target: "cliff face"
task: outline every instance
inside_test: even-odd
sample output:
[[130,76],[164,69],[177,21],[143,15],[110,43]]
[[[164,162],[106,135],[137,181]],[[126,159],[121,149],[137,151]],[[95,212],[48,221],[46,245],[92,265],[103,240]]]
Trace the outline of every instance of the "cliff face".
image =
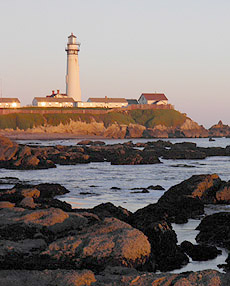
[[42,126],[27,130],[28,132],[35,133],[68,133],[78,135],[86,135],[99,136],[107,138],[141,138],[139,137],[148,138],[166,138],[191,137],[189,138],[198,137],[208,137],[208,131],[204,127],[199,125],[195,122],[188,118],[181,126],[173,127],[167,127],[163,125],[158,125],[153,128],[148,128],[144,126],[139,124],[135,124],[131,123],[127,125],[123,124],[114,123],[108,126],[101,122],[100,123],[93,121],[89,123],[78,121],[71,121],[67,124],[62,124],[62,123],[57,126]]
[[230,126],[226,125],[223,124],[221,120],[218,123],[218,124],[212,126],[209,130],[209,135],[212,137],[230,137]]
[[[29,133],[44,133],[55,134],[53,133],[79,135],[98,136],[108,138],[138,138],[142,137],[147,138],[159,138],[208,137],[209,133],[204,127],[199,125],[183,114],[174,110],[131,110],[133,111],[112,112],[105,114],[99,114],[95,115],[91,114],[52,114],[39,114],[40,118],[36,118],[38,114],[30,114],[29,118],[20,113],[20,117],[16,117],[13,126],[11,120],[7,116],[1,119],[4,121],[5,125],[0,126],[3,130],[17,131]],[[28,122],[31,124],[24,124]]]

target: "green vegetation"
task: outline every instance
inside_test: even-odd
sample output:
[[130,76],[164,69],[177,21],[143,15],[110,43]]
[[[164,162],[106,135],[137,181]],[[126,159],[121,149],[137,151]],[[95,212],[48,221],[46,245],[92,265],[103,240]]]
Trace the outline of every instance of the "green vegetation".
[[156,126],[157,125],[163,125],[167,127],[176,127],[181,125],[185,122],[186,118],[186,116],[175,110],[146,110],[138,110],[140,109],[130,111],[130,112],[131,117],[135,120],[135,123],[143,125],[147,127],[152,128]]
[[16,113],[12,113],[14,114],[0,115],[0,129],[4,129],[9,128],[7,129],[12,129],[16,130],[17,128],[23,130],[39,126],[44,125],[45,121],[42,115],[40,114],[34,114]]
[[65,125],[71,121],[80,121],[84,122],[89,123],[93,121],[99,122],[103,122],[106,127],[114,123],[122,124],[127,125],[131,123],[134,123],[146,126],[147,127],[152,128],[159,124],[163,125],[167,127],[176,127],[181,125],[186,121],[186,116],[177,111],[173,110],[146,110],[136,109],[138,110],[110,112],[101,114],[85,113],[19,113],[15,113],[4,115],[0,115],[0,129],[4,129],[8,128],[13,129],[19,129],[24,130],[39,126],[49,125],[53,126],[57,126],[61,123]]

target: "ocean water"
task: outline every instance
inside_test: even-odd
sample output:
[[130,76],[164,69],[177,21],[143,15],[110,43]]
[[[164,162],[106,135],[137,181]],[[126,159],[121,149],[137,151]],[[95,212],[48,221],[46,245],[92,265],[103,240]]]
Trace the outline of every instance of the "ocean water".
[[[59,198],[69,203],[75,208],[90,208],[102,203],[111,202],[115,205],[124,207],[133,212],[151,203],[156,203],[165,191],[149,190],[149,193],[133,193],[132,188],[146,188],[151,185],[160,185],[167,190],[172,186],[186,179],[195,174],[206,174],[217,173],[222,180],[230,180],[229,168],[230,164],[230,157],[210,157],[203,160],[165,160],[161,159],[162,164],[146,165],[112,165],[106,162],[62,166],[58,164],[57,168],[45,170],[29,170],[23,171],[1,169],[1,177],[16,177],[23,181],[29,182],[33,184],[44,183],[58,183],[66,187],[71,192]],[[179,243],[186,239],[195,243],[195,237],[197,233],[195,229],[200,220],[190,220],[186,225],[173,225],[178,237]],[[191,261],[188,265],[177,271],[179,272],[192,270],[194,271],[211,268],[218,269],[216,265],[224,263],[227,256],[227,252],[223,250],[223,254],[214,260],[207,262],[195,262]],[[205,138],[195,139],[171,139],[170,142],[195,142],[198,146],[207,147],[216,146],[225,147],[230,144],[230,138],[219,138],[212,142]],[[72,139],[70,140],[46,141],[18,141],[18,143],[48,146],[60,144],[63,145],[76,145],[81,140]],[[224,207],[208,206],[205,213],[209,214],[220,211]],[[131,140],[102,140],[108,144],[123,143]],[[156,141],[156,139],[134,139],[134,143],[139,142]],[[116,187],[120,189],[110,189]],[[227,206],[225,210],[230,210]]]

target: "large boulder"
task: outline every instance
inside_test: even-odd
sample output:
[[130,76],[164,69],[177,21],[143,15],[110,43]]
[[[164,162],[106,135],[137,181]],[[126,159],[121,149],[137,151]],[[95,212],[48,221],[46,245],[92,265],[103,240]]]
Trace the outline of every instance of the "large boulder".
[[172,229],[171,224],[167,220],[168,217],[167,210],[162,208],[157,204],[151,204],[135,212],[129,219],[129,223],[143,232],[148,238],[151,244],[151,248],[152,254],[151,258],[152,266],[152,270],[158,269],[162,271],[169,271],[174,269],[179,268],[188,263],[188,258],[183,252],[177,244],[177,240],[176,233]]
[[26,286],[89,286],[96,282],[95,276],[93,272],[89,270],[63,270],[57,269],[59,270],[49,270],[39,271],[35,270],[31,271],[25,270],[18,271],[12,270],[0,270],[0,285],[9,286],[17,286],[21,285]]
[[53,208],[37,210],[28,210],[21,208],[5,208],[0,210],[0,227],[1,239],[5,239],[15,241],[26,239],[33,239],[37,234],[41,234],[48,240],[52,240],[56,237],[62,234],[68,235],[68,231],[83,229],[82,228],[88,224],[88,219],[79,214],[73,213],[67,213],[59,209]]
[[209,175],[194,175],[188,179],[172,187],[166,192],[164,194],[159,200],[158,202],[162,205],[177,202],[178,198],[184,197],[197,199],[204,203],[214,203],[216,202],[215,197],[216,192],[217,192],[221,185],[221,180],[217,174],[213,174]]
[[117,207],[111,203],[107,202],[109,203],[103,203],[87,211],[94,213],[100,218],[103,219],[107,217],[113,217],[119,219],[119,220],[127,222],[129,217],[131,214],[131,212],[124,208],[119,206],[120,207]]
[[222,212],[207,216],[201,221],[201,222],[196,229],[200,231],[201,232],[197,235],[196,240],[198,243],[202,243],[224,247],[230,250],[230,213],[226,212]]
[[222,253],[222,251],[217,249],[215,246],[201,245],[195,245],[188,241],[184,241],[181,243],[181,247],[185,252],[186,254],[192,258],[192,260],[197,261],[205,261],[210,260],[215,258]]
[[114,267],[113,268],[107,269],[103,272],[96,276],[97,282],[93,285],[98,286],[110,285],[117,286],[146,286],[150,285],[155,286],[229,286],[230,276],[228,272],[228,274],[224,274],[214,270],[207,270],[195,272],[186,272],[177,274],[167,273],[161,273],[159,274],[133,271],[122,268]]
[[98,270],[104,269],[107,265],[116,266],[137,267],[141,268],[144,264],[148,262],[150,256],[151,248],[147,238],[142,232],[119,220],[114,218],[107,218],[102,222],[82,230],[75,235],[64,237],[51,243],[45,251],[41,253],[41,259],[46,267],[48,266],[55,265],[60,268],[72,267],[77,268],[88,268]]

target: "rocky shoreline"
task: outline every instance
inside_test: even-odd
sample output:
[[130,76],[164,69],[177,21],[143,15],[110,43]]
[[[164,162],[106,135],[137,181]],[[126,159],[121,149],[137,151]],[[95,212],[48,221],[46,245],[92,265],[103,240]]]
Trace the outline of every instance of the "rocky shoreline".
[[[204,205],[209,204],[230,204],[229,193],[230,189],[229,182],[222,181],[215,173],[211,175],[196,175],[170,188],[160,199],[156,204],[151,204],[133,213],[121,207],[117,207],[110,203],[101,204],[91,209],[72,209],[71,205],[57,199],[56,196],[63,195],[69,191],[58,184],[46,184],[32,185],[21,182],[16,178],[1,178],[0,183],[4,185],[15,184],[12,188],[0,189],[0,285],[31,285],[31,279],[39,279],[35,285],[163,285],[227,285],[230,277],[228,273],[224,274],[214,270],[176,274],[164,273],[173,269],[180,268],[188,263],[189,258],[196,261],[205,261],[214,258],[221,253],[215,246],[220,246],[230,249],[228,241],[228,231],[229,213],[219,213],[204,217],[198,228],[200,232],[196,238],[198,245],[185,241],[178,245],[176,234],[171,226],[171,222],[184,223],[190,218],[200,218],[204,213]],[[228,271],[230,258],[223,267]],[[154,274],[159,269],[163,274]]]
[[9,129],[1,129],[0,134],[1,134],[15,140],[49,140],[81,138],[105,139],[153,138],[207,138],[230,137],[230,126],[224,124],[220,121],[208,129],[188,118],[187,117],[183,124],[176,127],[168,127],[163,124],[159,124],[152,128],[147,127],[143,125],[131,123],[127,125],[123,124],[119,124],[116,122],[112,123],[108,126],[101,122],[95,122],[71,121],[65,124],[60,124],[56,126],[38,126],[31,129],[15,129],[17,130]]
[[[170,188],[163,195],[156,204],[151,204],[133,213],[121,207],[117,207],[110,203],[101,204],[91,209],[73,209],[71,205],[57,198],[69,192],[66,188],[58,184],[43,184],[33,185],[28,182],[22,182],[16,178],[0,178],[0,205],[0,285],[40,285],[44,286],[97,285],[157,285],[162,286],[173,285],[177,286],[184,285],[229,285],[230,281],[229,269],[230,265],[230,257],[226,259],[226,264],[219,266],[226,270],[226,274],[213,270],[172,274],[167,272],[184,267],[190,260],[197,261],[206,261],[217,257],[222,252],[216,247],[223,247],[230,251],[229,221],[230,215],[226,212],[205,216],[204,209],[207,204],[221,205],[230,203],[230,183],[220,179],[216,173],[209,175],[195,175],[184,181]],[[208,156],[230,156],[230,148],[201,148],[192,143],[173,143],[161,141],[135,144],[129,142],[122,144],[106,145],[101,141],[82,141],[76,146],[65,146],[43,147],[20,145],[4,137],[0,137],[0,168],[23,169],[35,169],[55,167],[55,164],[76,164],[107,160],[113,164],[151,164],[160,163],[161,156],[166,159],[173,158],[181,159],[204,158]],[[170,223],[182,224],[187,222],[189,218],[202,219],[197,229],[201,232],[196,236],[197,245],[185,240],[178,246],[177,236]],[[159,190],[160,186],[150,186]]]
[[155,142],[139,143],[134,144],[130,141],[122,144],[117,144],[107,145],[102,141],[94,141],[88,140],[80,141],[77,145],[71,146],[64,146],[60,145],[52,146],[42,146],[18,144],[3,136],[0,136],[0,167],[10,169],[21,169],[25,170],[34,169],[42,169],[55,168],[57,164],[62,165],[86,164],[92,162],[109,162],[114,165],[127,165],[150,164],[157,164],[161,163],[161,159],[204,159],[211,156],[230,156],[230,145],[224,148],[220,147],[199,147],[194,143],[187,142],[174,144],[168,141],[159,140]]

